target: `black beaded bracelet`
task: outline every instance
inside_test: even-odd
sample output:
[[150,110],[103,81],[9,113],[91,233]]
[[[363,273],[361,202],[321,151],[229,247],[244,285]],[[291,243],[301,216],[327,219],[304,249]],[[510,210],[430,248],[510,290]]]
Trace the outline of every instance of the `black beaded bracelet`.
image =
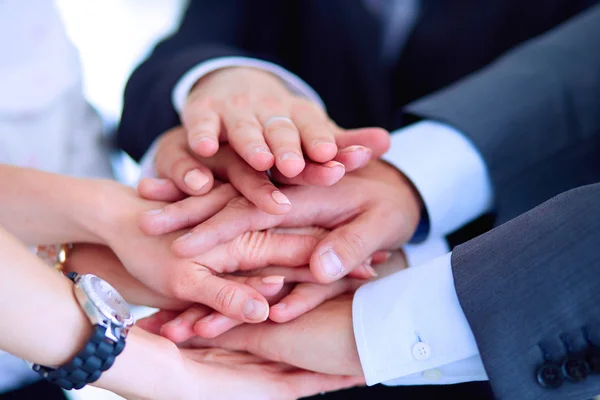
[[67,390],[76,389],[80,389],[87,384],[94,382],[100,378],[101,374],[112,366],[116,358],[123,350],[125,346],[125,340],[121,337],[116,343],[105,337],[106,332],[106,328],[100,325],[96,325],[89,340],[83,349],[67,364],[55,369],[35,364],[33,366],[33,370],[39,373],[45,379]]

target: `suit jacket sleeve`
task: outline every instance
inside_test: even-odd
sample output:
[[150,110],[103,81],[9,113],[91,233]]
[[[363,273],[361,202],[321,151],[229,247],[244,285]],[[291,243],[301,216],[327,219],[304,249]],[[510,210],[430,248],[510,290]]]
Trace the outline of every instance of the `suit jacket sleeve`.
[[[600,298],[600,247],[600,183],[575,189],[558,196],[525,214],[477,238],[455,248],[452,255],[452,266],[455,286],[459,300],[476,340],[485,367],[495,394],[500,399],[588,399],[600,393],[600,309],[598,305]],[[569,368],[577,368],[577,360],[585,360],[586,355],[595,358],[595,372],[579,382],[570,382],[568,378],[556,389],[543,388],[537,381],[538,370],[545,363],[553,363],[561,367],[565,361],[573,360]],[[572,374],[586,373],[575,369]]]
[[[276,33],[285,23],[286,2],[270,4],[263,0],[250,2],[243,0],[195,0],[190,3],[177,32],[157,45],[151,54],[134,72],[130,78],[125,89],[123,110],[117,136],[118,145],[138,161],[157,136],[180,123],[178,115],[171,102],[172,90],[180,78],[193,67],[202,62],[216,57],[235,56],[254,56],[269,60],[271,57],[265,56],[271,43],[265,37],[275,40],[280,36]],[[263,29],[258,30],[252,25],[260,21]],[[258,18],[267,14],[270,18]]]
[[[585,181],[573,175],[563,177],[570,185],[561,187],[555,175],[568,175],[568,171],[555,169],[553,174],[545,172],[562,158],[567,166],[581,149],[597,144],[600,128],[600,5],[596,5],[546,33],[520,45],[490,65],[443,89],[407,106],[404,111],[409,115],[436,120],[447,123],[465,134],[479,150],[487,165],[494,188],[497,207],[513,210],[501,220],[507,220],[569,188],[592,182],[592,178]],[[530,192],[535,192],[525,207],[515,207],[508,203],[521,201]],[[526,176],[528,180],[517,190],[514,182]],[[589,174],[590,169],[582,168],[582,174]]]

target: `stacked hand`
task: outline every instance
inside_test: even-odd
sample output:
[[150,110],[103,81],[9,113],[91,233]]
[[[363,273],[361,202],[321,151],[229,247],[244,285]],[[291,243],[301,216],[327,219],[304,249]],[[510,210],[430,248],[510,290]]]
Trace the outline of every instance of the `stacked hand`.
[[[67,268],[97,274],[113,284],[131,302],[163,309],[139,325],[185,346],[179,353],[188,372],[214,361],[211,377],[228,376],[234,367],[244,377],[235,382],[219,383],[235,396],[238,384],[254,383],[243,390],[247,397],[255,385],[257,398],[292,397],[357,384],[362,380],[311,375],[297,367],[327,374],[362,376],[352,332],[351,294],[367,280],[377,275],[372,266],[387,260],[392,252],[406,242],[416,229],[422,206],[418,193],[397,169],[376,159],[389,148],[388,133],[378,128],[344,130],[335,125],[319,107],[290,93],[275,76],[254,69],[232,68],[215,72],[201,79],[192,90],[182,113],[182,125],[164,134],[157,143],[153,164],[159,179],[143,179],[138,186],[139,197],[130,190],[108,185],[105,194],[110,216],[108,225],[99,233],[105,246],[77,245]],[[198,346],[215,346],[256,355],[233,353],[217,349],[198,350]],[[315,346],[308,348],[298,345],[310,338]],[[256,356],[293,366],[275,365]]]

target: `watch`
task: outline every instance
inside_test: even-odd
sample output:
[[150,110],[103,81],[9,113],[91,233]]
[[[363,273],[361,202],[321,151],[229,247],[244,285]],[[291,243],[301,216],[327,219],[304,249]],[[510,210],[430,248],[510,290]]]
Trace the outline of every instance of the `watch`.
[[108,283],[95,275],[89,274],[82,275],[72,272],[66,275],[75,283],[74,288],[75,296],[93,326],[92,334],[82,350],[67,364],[57,367],[49,367],[36,364],[31,364],[32,369],[37,372],[44,378],[68,390],[80,388],[99,379],[102,373],[112,366],[116,358],[124,349],[126,336],[129,329],[134,323],[134,318],[128,305],[119,293]]

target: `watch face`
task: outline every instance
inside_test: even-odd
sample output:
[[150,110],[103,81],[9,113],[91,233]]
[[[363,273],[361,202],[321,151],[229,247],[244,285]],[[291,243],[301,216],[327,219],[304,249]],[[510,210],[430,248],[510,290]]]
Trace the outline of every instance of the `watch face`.
[[128,305],[119,293],[108,283],[95,275],[82,275],[82,284],[84,288],[91,300],[104,316],[120,324],[125,324],[132,320],[132,316]]

